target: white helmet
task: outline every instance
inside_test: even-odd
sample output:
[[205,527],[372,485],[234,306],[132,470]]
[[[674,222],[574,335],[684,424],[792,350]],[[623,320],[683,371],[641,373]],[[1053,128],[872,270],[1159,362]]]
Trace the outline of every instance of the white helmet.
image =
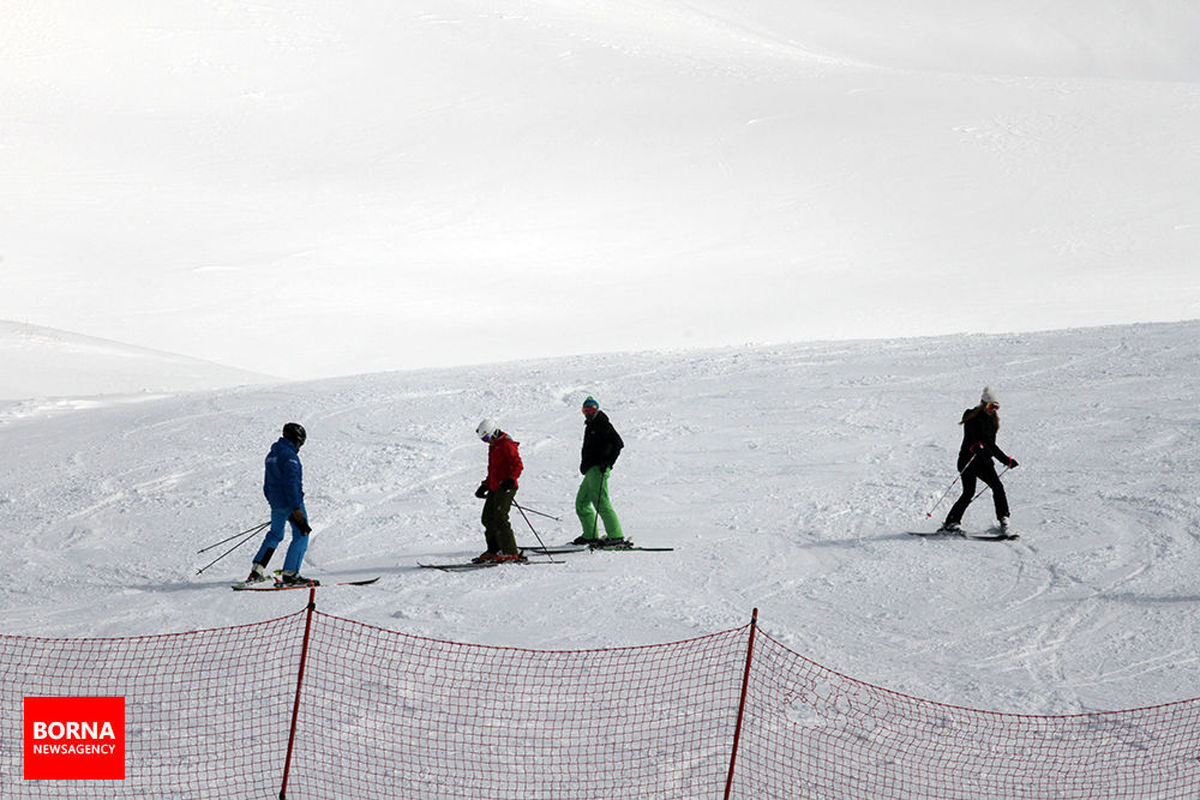
[[490,418],[486,418],[479,423],[476,429],[476,433],[479,438],[485,442],[499,435],[501,432],[496,422]]

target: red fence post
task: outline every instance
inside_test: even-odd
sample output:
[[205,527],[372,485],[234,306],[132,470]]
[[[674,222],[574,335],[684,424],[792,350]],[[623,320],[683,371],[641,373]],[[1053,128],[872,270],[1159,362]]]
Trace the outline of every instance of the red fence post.
[[305,629],[302,644],[294,703],[281,786],[279,794],[279,800],[286,800],[286,791],[289,777],[301,698],[301,692],[305,670],[313,616],[316,606],[315,602],[316,586],[310,589],[310,595],[307,610]]
[[726,786],[723,800],[730,800],[735,767],[740,740],[749,681],[757,627],[758,609],[753,609],[742,686],[736,722]]

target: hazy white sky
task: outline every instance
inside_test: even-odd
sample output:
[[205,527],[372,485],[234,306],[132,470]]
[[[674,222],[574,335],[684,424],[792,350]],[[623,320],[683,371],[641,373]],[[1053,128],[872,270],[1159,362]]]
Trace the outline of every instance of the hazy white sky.
[[572,353],[795,340],[1047,328],[1200,317],[1200,196],[1198,14],[1186,3],[1032,3],[970,11],[927,0],[896,10],[872,2],[771,2],[525,2],[503,11],[474,0],[428,3],[225,2],[205,5],[5,1],[0,44],[0,176],[0,317],[295,378]]

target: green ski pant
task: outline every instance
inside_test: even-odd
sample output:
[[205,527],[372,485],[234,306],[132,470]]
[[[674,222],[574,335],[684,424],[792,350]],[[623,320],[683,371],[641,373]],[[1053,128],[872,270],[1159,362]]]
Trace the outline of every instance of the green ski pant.
[[607,480],[612,468],[604,469],[599,466],[592,466],[585,474],[576,496],[576,513],[581,523],[584,537],[591,538],[598,538],[597,519],[602,520],[607,537],[611,539],[623,538],[623,534],[618,518],[609,498]]

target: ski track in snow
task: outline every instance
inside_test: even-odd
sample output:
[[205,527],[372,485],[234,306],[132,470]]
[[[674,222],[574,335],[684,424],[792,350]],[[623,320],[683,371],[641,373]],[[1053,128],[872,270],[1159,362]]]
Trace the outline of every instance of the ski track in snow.
[[[303,605],[294,593],[235,595],[226,585],[242,578],[259,537],[200,576],[195,571],[225,549],[197,555],[198,548],[265,520],[261,460],[283,421],[300,419],[311,435],[303,454],[308,507],[316,530],[305,571],[315,576],[384,576],[375,586],[323,589],[317,602],[327,612],[396,630],[453,640],[556,650],[664,642],[738,626],[758,607],[763,628],[788,647],[844,674],[923,698],[1005,712],[1068,713],[1154,704],[1200,695],[1200,661],[1188,644],[1200,633],[1194,577],[1200,564],[1200,425],[1200,322],[1030,334],[814,344],[694,352],[618,354],[378,375],[180,396],[133,404],[111,402],[31,419],[26,403],[0,407],[7,457],[0,468],[4,633],[46,636],[115,636],[221,627],[294,612]],[[560,523],[531,513],[529,520],[547,545],[573,539],[582,398],[596,395],[628,443],[610,484],[626,533],[642,544],[675,546],[673,553],[576,553],[553,557],[564,564],[446,574],[416,568],[417,561],[467,559],[483,548],[474,489],[484,474],[486,450],[472,435],[479,418],[492,416],[521,443],[526,466],[518,503],[561,517]],[[1007,543],[913,538],[903,531],[937,524],[958,492],[952,492],[927,520],[926,512],[952,479],[961,415],[986,383],[1003,398],[1000,445],[1022,463],[1004,476],[1021,539]],[[968,528],[992,524],[990,494],[967,511]],[[519,542],[537,544],[529,525],[513,510]]]

